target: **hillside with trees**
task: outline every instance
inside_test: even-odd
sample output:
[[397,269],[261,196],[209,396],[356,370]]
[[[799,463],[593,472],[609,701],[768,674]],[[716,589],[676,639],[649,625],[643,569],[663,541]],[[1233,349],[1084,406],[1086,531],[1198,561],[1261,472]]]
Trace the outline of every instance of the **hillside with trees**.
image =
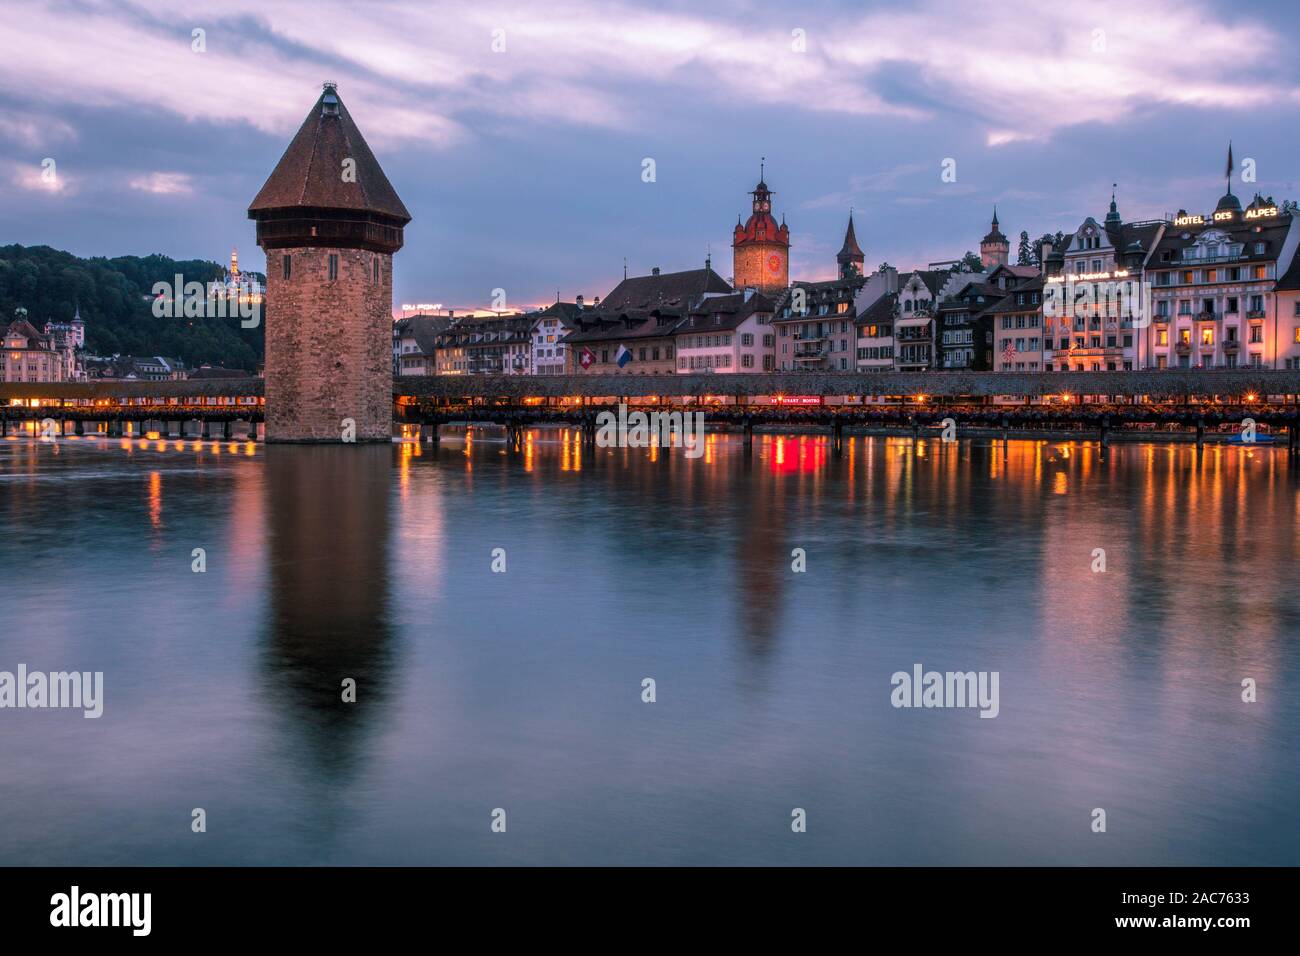
[[178,272],[188,282],[220,281],[223,271],[219,263],[201,260],[174,260],[163,255],[83,258],[46,246],[0,245],[0,329],[6,326],[19,306],[27,308],[30,321],[40,329],[47,320],[68,321],[78,308],[86,324],[87,352],[94,355],[158,355],[181,359],[189,368],[209,364],[254,371],[263,354],[263,327],[242,329],[238,318],[156,318],[151,308],[153,285],[158,282],[172,283]]

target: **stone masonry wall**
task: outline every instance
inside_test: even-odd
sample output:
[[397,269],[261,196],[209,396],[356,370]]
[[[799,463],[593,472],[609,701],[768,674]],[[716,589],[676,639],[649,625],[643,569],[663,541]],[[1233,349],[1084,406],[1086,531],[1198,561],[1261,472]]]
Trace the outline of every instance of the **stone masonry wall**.
[[[746,243],[733,250],[733,286],[739,290],[750,285],[763,291],[782,290],[788,285],[788,252],[781,244],[771,243]],[[779,272],[773,273],[767,267],[768,258],[774,254],[780,257],[781,265]]]
[[[391,441],[392,401],[392,255],[363,250],[312,247],[268,250],[265,381],[267,441],[275,442],[341,442],[346,418],[356,422],[355,441]],[[338,255],[337,279],[328,279],[329,255]],[[291,278],[283,279],[283,255],[291,255]],[[373,281],[374,259],[380,260],[379,283]]]

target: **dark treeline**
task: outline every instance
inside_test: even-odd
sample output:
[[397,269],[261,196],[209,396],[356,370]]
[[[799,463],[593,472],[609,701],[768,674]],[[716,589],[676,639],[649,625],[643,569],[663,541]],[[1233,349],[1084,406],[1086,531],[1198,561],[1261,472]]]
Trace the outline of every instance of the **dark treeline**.
[[40,330],[48,320],[68,321],[78,307],[86,323],[87,351],[92,354],[155,355],[178,358],[191,368],[205,363],[254,371],[263,353],[263,328],[242,329],[238,318],[156,318],[144,296],[151,296],[155,282],[172,283],[176,274],[204,284],[222,279],[222,267],[215,262],[200,260],[174,260],[163,255],[83,258],[46,246],[0,245],[0,329],[7,327],[18,307],[27,308],[30,322]]

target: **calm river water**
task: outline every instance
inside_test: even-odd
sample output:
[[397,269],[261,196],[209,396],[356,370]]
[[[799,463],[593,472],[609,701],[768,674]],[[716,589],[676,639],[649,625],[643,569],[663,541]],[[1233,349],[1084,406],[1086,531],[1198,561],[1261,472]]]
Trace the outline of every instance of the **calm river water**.
[[[747,457],[738,438],[710,437],[705,456],[585,447],[562,432],[537,430],[516,455],[497,442],[316,448],[88,440],[0,441],[0,671],[103,671],[104,715],[86,720],[79,710],[0,709],[0,864],[1300,864],[1300,595],[1296,590],[1300,476],[1281,450],[1120,444],[1102,461],[1095,445],[852,439],[839,459],[823,437],[763,437]],[[893,708],[891,675],[917,665],[941,671],[998,671],[998,717],[967,709]],[[791,832],[793,808],[806,811],[807,833]],[[193,808],[206,811],[206,833],[191,832]],[[1106,833],[1092,832],[1093,808],[1106,810]],[[1256,681],[1258,701],[1242,702],[1243,679]],[[340,700],[345,678],[356,680],[356,703]],[[656,701],[642,702],[642,679],[654,678]],[[491,831],[495,809],[505,810],[506,833]],[[505,573],[492,571],[495,548],[505,549]],[[806,572],[792,571],[794,548],[805,552]]]

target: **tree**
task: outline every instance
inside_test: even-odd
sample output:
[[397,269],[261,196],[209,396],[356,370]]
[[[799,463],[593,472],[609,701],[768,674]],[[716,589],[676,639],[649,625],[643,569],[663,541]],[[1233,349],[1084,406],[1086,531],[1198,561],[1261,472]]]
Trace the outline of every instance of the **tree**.
[[1027,231],[1022,230],[1020,234],[1018,250],[1017,264],[1021,266],[1035,265],[1033,258],[1034,253],[1031,244]]
[[1042,248],[1045,243],[1050,243],[1055,251],[1063,251],[1065,243],[1065,238],[1063,233],[1059,231],[1054,234],[1047,233],[1032,242],[1031,259],[1029,264],[1042,267],[1043,263]]
[[983,265],[979,255],[971,251],[967,251],[959,262],[953,265],[950,269],[951,272],[979,272],[983,270]]
[[48,320],[69,321],[78,309],[86,323],[87,351],[93,354],[164,354],[195,365],[205,362],[253,371],[263,352],[264,328],[243,329],[237,319],[159,319],[152,314],[152,287],[155,282],[171,283],[178,272],[188,281],[206,282],[221,278],[222,266],[205,260],[177,261],[161,255],[85,259],[45,246],[27,247],[11,245],[0,247],[0,316],[11,316],[16,307],[26,307],[31,323],[41,329]]

